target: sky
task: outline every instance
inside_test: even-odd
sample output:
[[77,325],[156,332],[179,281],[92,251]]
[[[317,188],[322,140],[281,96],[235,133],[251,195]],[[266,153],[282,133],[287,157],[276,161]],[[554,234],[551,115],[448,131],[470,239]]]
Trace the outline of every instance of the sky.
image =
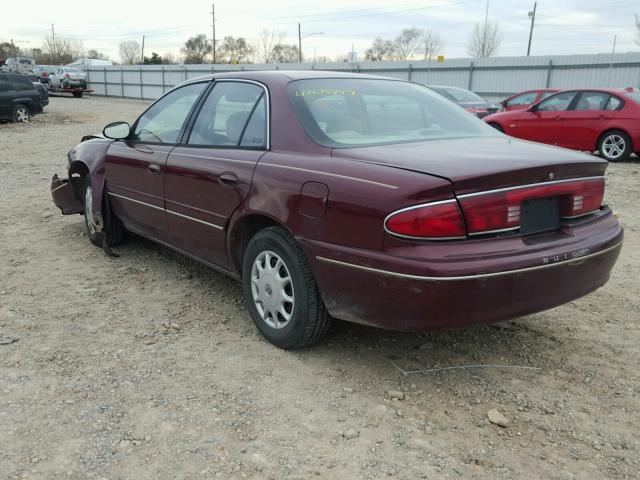
[[[448,58],[467,57],[466,46],[475,22],[484,21],[487,0],[339,0],[305,3],[301,0],[216,0],[216,39],[229,35],[255,39],[262,29],[283,31],[286,43],[297,43],[297,22],[301,23],[303,36],[313,34],[303,40],[303,51],[306,57],[346,55],[354,47],[359,60],[364,60],[364,52],[375,37],[393,38],[404,28],[413,27],[438,31],[446,43],[440,54]],[[39,47],[54,23],[56,35],[83,40],[86,49],[96,49],[119,61],[118,45],[121,40],[141,40],[145,34],[145,54],[170,52],[177,56],[187,37],[202,33],[211,38],[211,3],[199,0],[160,1],[138,0],[83,0],[81,8],[72,5],[53,8],[51,0],[30,0],[28,21],[11,21],[6,19],[24,19],[24,3],[10,0],[0,0],[0,41],[12,40],[24,49]],[[610,53],[617,34],[616,52],[640,51],[640,46],[636,44],[634,14],[640,15],[640,2],[636,0],[539,0],[531,55]],[[499,21],[504,37],[498,56],[520,56],[526,53],[530,23],[528,12],[533,9],[534,0],[489,0],[489,19]]]

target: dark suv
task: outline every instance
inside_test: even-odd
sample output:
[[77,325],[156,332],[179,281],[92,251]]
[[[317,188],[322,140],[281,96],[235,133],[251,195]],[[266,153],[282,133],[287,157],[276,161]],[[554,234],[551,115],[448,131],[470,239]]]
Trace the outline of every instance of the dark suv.
[[7,120],[20,123],[29,121],[31,116],[42,113],[43,109],[42,103],[40,95],[29,78],[25,75],[14,73],[0,73],[0,121]]

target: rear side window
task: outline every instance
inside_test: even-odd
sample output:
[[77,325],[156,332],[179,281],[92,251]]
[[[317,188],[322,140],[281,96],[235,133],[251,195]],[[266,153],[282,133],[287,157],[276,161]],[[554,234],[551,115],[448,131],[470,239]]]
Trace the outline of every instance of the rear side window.
[[6,76],[1,74],[0,75],[0,91],[7,91],[11,89],[11,85]]
[[617,97],[611,96],[609,102],[606,107],[607,112],[608,111],[614,111],[619,109],[623,106],[622,100],[618,99]]
[[12,79],[13,89],[17,91],[33,91],[34,87],[31,81],[28,77],[20,75],[14,75]]
[[600,111],[605,110],[608,100],[609,102],[610,95],[600,92],[585,92],[581,94],[580,98],[577,103],[575,110],[580,111]]
[[219,82],[214,87],[202,107],[194,124],[189,137],[188,144],[193,145],[220,147],[263,147],[266,143],[266,108],[263,88],[253,84],[237,82]]

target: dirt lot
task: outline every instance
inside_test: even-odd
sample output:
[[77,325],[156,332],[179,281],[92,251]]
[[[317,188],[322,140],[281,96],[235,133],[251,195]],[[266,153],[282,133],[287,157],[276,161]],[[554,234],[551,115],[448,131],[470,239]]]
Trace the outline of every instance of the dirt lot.
[[[387,332],[358,326],[342,326],[325,344],[307,351],[285,352],[271,346],[257,334],[243,306],[240,287],[235,282],[137,236],[117,250],[121,258],[110,258],[86,240],[81,216],[62,217],[52,204],[48,190],[51,174],[64,171],[66,152],[86,133],[98,132],[109,120],[133,120],[147,103],[99,98],[52,98],[50,106],[29,125],[0,124],[0,477],[53,479],[262,478],[376,478],[607,479],[640,478],[640,211],[640,163],[614,164],[609,167],[607,199],[626,227],[626,244],[609,284],[597,292],[565,306],[510,323],[422,335]],[[540,368],[471,368],[405,375],[394,365],[407,370],[478,364],[523,366]],[[510,423],[504,428],[489,422],[487,413],[496,408]]]

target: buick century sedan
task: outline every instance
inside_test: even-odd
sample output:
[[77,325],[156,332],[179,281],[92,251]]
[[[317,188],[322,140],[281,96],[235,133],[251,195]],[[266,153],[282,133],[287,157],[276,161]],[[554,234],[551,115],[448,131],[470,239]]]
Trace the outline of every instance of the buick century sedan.
[[68,153],[68,178],[52,178],[52,197],[63,214],[83,214],[89,239],[109,252],[131,232],[147,237],[241,281],[247,308],[260,333],[281,348],[300,348],[317,342],[327,333],[333,318],[396,330],[415,331],[501,321],[554,307],[582,296],[606,284],[623,244],[623,230],[603,200],[607,162],[594,156],[510,138],[425,87],[403,81],[372,76],[313,71],[229,72],[188,80],[160,97],[132,125],[119,121],[106,126],[101,136],[87,136]]

